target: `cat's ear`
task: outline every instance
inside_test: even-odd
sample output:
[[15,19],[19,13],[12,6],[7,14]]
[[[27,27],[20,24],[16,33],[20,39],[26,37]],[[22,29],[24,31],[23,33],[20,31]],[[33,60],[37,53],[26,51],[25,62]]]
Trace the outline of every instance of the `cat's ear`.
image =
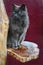
[[25,10],[25,4],[22,4],[20,8],[21,10]]
[[15,8],[15,4],[12,4],[12,9],[14,12]]

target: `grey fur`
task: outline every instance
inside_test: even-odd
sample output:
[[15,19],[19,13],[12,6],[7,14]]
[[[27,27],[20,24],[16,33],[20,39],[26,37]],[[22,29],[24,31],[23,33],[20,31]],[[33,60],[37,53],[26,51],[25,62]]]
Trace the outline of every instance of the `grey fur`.
[[10,18],[9,28],[7,40],[7,47],[9,47],[17,49],[21,46],[21,42],[24,41],[26,33],[28,28],[29,22],[27,10],[26,6],[24,4],[20,6],[14,5],[13,3],[13,8],[11,17]]

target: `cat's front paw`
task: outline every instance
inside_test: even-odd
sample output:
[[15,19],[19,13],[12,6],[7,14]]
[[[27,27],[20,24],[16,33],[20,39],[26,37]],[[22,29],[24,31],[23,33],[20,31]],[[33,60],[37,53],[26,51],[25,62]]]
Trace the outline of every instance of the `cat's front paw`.
[[18,45],[16,46],[12,46],[13,49],[17,49],[21,47]]

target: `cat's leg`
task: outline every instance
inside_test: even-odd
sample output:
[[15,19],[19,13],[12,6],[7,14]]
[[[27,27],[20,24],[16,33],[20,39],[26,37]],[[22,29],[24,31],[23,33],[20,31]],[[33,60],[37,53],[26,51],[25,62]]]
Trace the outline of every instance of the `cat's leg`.
[[18,49],[17,40],[15,40],[12,44],[12,48]]
[[11,47],[15,49],[18,49],[18,44],[17,39],[16,39],[12,37],[11,40]]
[[24,41],[26,33],[24,31],[20,37],[18,44],[19,49],[21,47],[21,43]]
[[12,47],[11,40],[9,38],[7,41],[7,48],[11,48]]

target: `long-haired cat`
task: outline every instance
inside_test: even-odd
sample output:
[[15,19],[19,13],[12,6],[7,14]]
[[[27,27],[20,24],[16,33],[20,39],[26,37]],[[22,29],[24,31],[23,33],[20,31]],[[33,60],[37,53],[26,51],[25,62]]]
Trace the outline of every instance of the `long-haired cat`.
[[7,47],[11,48],[15,48],[16,49],[20,48],[22,41],[24,41],[25,37],[28,27],[29,23],[27,10],[26,6],[23,4],[20,6],[13,4],[12,14],[11,15],[9,24],[9,28],[7,40]]

